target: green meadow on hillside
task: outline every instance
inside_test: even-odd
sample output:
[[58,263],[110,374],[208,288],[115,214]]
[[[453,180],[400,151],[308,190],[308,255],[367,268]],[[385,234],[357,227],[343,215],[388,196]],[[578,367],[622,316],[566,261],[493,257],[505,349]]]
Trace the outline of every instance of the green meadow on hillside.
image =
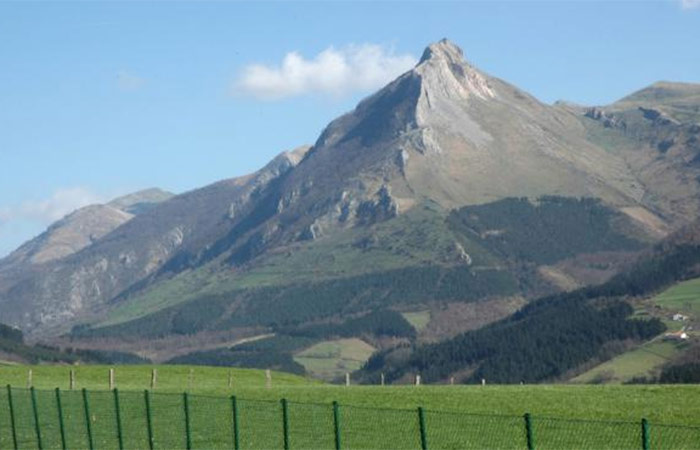
[[675,309],[681,312],[694,315],[696,318],[700,316],[700,277],[677,284],[662,293],[653,300],[656,304],[668,309]]

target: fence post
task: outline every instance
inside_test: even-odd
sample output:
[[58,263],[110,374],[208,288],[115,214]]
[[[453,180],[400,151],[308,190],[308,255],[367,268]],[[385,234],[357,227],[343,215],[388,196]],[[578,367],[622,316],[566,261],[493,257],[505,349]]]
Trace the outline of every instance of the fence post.
[[94,444],[92,430],[90,409],[89,406],[88,393],[85,387],[82,391],[84,409],[86,420],[86,427],[88,438],[89,450],[94,450]]
[[189,411],[189,401],[188,394],[186,391],[183,395],[183,402],[185,418],[185,422],[186,444],[186,449],[191,450],[192,446],[191,439],[190,420]]
[[109,370],[109,390],[113,390],[115,387],[115,375],[114,370],[115,369],[111,368]]
[[237,399],[235,395],[231,397],[232,406],[233,442],[234,446],[234,450],[239,450],[240,446],[239,439],[239,427],[238,412]]
[[75,373],[74,369],[70,369],[69,376],[69,386],[70,390],[74,390],[75,386]]
[[284,450],[289,450],[289,433],[288,410],[288,405],[287,400],[283,398],[281,401],[283,421],[283,436]]
[[150,400],[150,394],[148,390],[144,390],[144,395],[146,411],[147,428],[149,448],[151,450],[153,450],[154,446],[153,430],[152,423],[151,407]]
[[120,411],[119,398],[118,389],[114,387],[113,391],[114,399],[115,412],[119,449],[122,450],[124,449],[123,440],[123,434],[121,418]]
[[27,383],[27,388],[31,388],[33,385],[33,370],[31,369],[28,370]]
[[8,398],[9,414],[10,412],[11,429],[13,441],[13,446],[15,450],[19,449],[18,448],[17,432],[16,427],[14,407],[13,405],[12,390],[11,385],[8,384],[7,387]]
[[37,440],[37,446],[39,450],[43,449],[38,412],[36,397],[36,395],[34,387],[30,387],[30,392],[35,428]]
[[426,427],[424,410],[422,407],[418,407],[418,413],[419,425],[421,445],[421,450],[427,450],[428,446],[427,441]]
[[535,444],[532,423],[532,419],[530,413],[524,413],[524,417],[526,432],[527,446],[528,450],[535,450]]
[[649,426],[648,422],[646,418],[642,418],[641,422],[642,434],[642,449],[645,450],[649,450],[650,448],[650,443]]
[[335,450],[341,450],[341,431],[340,416],[339,405],[337,401],[333,401],[332,405],[333,407],[334,428],[335,442]]
[[152,370],[151,377],[151,389],[154,390],[155,390],[157,382],[157,369],[153,368]]
[[67,447],[66,442],[65,430],[63,412],[62,404],[61,399],[60,388],[57,387],[55,390],[56,399],[58,416],[59,424],[59,428],[61,440],[62,450],[66,450]]

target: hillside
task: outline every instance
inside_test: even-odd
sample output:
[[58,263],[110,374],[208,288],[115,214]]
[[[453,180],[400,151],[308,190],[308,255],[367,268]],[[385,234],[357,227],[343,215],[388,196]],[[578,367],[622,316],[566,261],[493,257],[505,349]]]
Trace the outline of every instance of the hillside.
[[[130,199],[130,211],[140,213],[73,254],[16,272],[11,283],[0,284],[0,320],[23,328],[33,340],[60,338],[61,345],[137,352],[162,361],[204,351],[227,355],[233,341],[268,334],[315,339],[306,346],[339,338],[358,338],[382,350],[398,343],[440,341],[504,318],[532,299],[605,281],[630,265],[640,251],[698,215],[698,167],[693,163],[696,95],[692,86],[667,93],[635,95],[607,107],[589,109],[563,105],[548,106],[514,86],[481,71],[465,60],[459,47],[445,40],[428,46],[417,66],[358,104],[355,109],[329,123],[313,146],[283,153],[254,174],[223,181],[170,198],[146,209]],[[368,319],[379,313],[396,316],[413,311],[427,311],[430,318],[424,331],[381,331]],[[280,350],[278,364],[288,364],[302,348]],[[669,116],[669,122],[645,111],[651,108]],[[664,154],[659,140],[675,139]]]
[[[649,251],[630,269],[617,275],[607,282],[597,286],[580,289],[569,293],[558,294],[533,301],[513,315],[503,320],[445,341],[433,344],[396,347],[377,354],[369,360],[361,374],[364,380],[376,379],[379,373],[385,373],[388,380],[403,381],[412,374],[419,373],[428,381],[439,382],[454,377],[460,382],[477,383],[484,379],[499,383],[533,382],[568,379],[579,368],[592,361],[607,359],[624,349],[624,343],[641,343],[657,336],[667,329],[659,317],[635,315],[629,300],[642,299],[682,280],[698,276],[700,272],[700,247],[692,240],[682,240],[679,236],[694,234],[685,230]],[[663,294],[657,304],[664,304]]]
[[[637,316],[656,316],[661,318],[668,328],[668,332],[657,337],[596,366],[574,378],[573,382],[646,382],[666,377],[660,382],[690,382],[686,377],[678,377],[672,380],[666,373],[673,368],[700,363],[700,356],[697,330],[700,323],[700,278],[694,278],[674,285],[655,296],[635,302]],[[686,332],[687,339],[680,339],[675,335]]]
[[116,363],[139,364],[149,362],[142,358],[128,353],[109,351],[102,351],[67,348],[62,349],[46,345],[33,345],[25,343],[23,333],[19,330],[0,323],[0,365],[41,364],[67,364],[90,363]]

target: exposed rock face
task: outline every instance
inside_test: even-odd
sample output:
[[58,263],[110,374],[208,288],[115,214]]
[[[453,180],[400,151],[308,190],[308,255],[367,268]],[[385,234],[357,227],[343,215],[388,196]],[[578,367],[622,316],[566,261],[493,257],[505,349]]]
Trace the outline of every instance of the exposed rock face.
[[588,108],[584,114],[584,116],[601,122],[605,128],[626,128],[626,124],[624,121],[600,108],[595,107],[591,108]]

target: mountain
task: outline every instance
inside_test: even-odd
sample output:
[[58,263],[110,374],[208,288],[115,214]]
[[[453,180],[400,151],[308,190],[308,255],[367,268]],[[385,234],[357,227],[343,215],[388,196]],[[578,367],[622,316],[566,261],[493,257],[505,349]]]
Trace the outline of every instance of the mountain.
[[[97,339],[130,351],[142,350],[145,340],[158,340],[163,348],[181,346],[183,335],[210,348],[216,342],[226,343],[232,333],[239,337],[276,333],[285,336],[314,334],[314,340],[333,336],[333,326],[373,339],[382,348],[384,336],[374,320],[351,322],[378,313],[389,316],[410,311],[426,311],[445,322],[430,324],[433,336],[418,335],[418,339],[444,339],[484,321],[471,318],[472,305],[487,305],[489,321],[498,320],[533,298],[606,280],[628,265],[642,249],[697,217],[699,167],[692,162],[696,102],[693,90],[640,105],[650,95],[642,95],[605,107],[587,108],[566,104],[547,105],[514,86],[482,72],[464,59],[460,48],[445,40],[428,46],[417,66],[358,104],[354,110],[329,123],[313,146],[282,153],[258,172],[178,195],[146,210],[74,254],[18,274],[9,288],[0,288],[0,320],[24,328],[33,340],[69,333],[72,343],[89,346]],[[640,108],[657,110],[673,119],[673,126],[652,118]],[[658,139],[675,141],[663,154]]]
[[158,203],[174,195],[156,188],[152,188],[123,196],[103,205],[91,205],[78,209],[50,226],[45,232],[22,245],[15,251],[0,261],[0,271],[9,270],[10,266],[27,263],[32,264],[41,264],[68,256],[90,245],[95,241],[131,219],[134,215],[144,211]]
[[149,188],[114,199],[107,204],[109,206],[133,215],[137,215],[149,210],[158,204],[173,197],[175,194],[156,188]]

